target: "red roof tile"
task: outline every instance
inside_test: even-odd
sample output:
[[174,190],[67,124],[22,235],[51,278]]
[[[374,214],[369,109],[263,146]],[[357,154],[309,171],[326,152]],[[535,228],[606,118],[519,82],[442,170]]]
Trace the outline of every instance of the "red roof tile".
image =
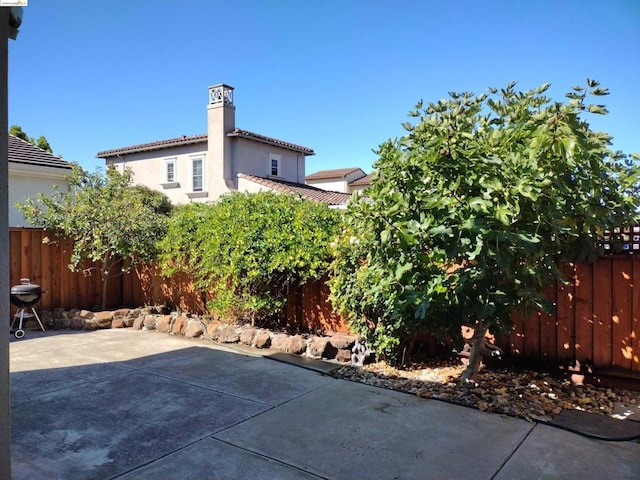
[[[202,135],[185,136],[142,144],[129,146],[98,152],[95,157],[107,159],[118,155],[135,153],[158,150],[174,147],[202,143],[206,144],[208,139],[207,133]],[[307,155],[314,155],[314,151],[309,148],[240,129],[236,129],[231,132],[226,134],[229,137],[237,137],[255,141],[283,148]]]
[[[344,178],[351,173],[355,172],[359,170],[362,171],[359,167],[351,167],[349,168],[335,169],[325,170],[319,171],[312,174],[306,176],[306,180],[315,180],[335,178]],[[364,175],[364,172],[361,173]]]
[[164,140],[148,143],[124,147],[98,152],[96,155],[97,158],[105,158],[115,157],[122,154],[126,154],[157,150],[179,146],[201,143],[207,143],[207,134],[201,134],[203,135],[185,136]]
[[243,138],[266,144],[272,145],[302,153],[305,155],[314,155],[315,153],[311,148],[306,147],[283,141],[237,128],[231,132],[226,134],[229,137],[236,137]]
[[239,173],[237,177],[242,178],[269,188],[275,191],[298,196],[309,200],[326,203],[331,206],[346,205],[351,197],[351,194],[323,190],[316,187],[298,183],[281,180],[263,178],[243,173]]
[[359,178],[359,179],[349,183],[350,186],[367,186],[371,185],[371,182],[372,174],[368,174],[363,177]]

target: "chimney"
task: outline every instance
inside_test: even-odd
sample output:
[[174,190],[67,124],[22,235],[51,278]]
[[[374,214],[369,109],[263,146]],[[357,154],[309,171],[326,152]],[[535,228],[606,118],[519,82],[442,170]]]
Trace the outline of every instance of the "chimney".
[[233,87],[223,84],[219,84],[209,87],[208,120],[208,129],[207,176],[206,182],[209,186],[209,198],[213,200],[235,188],[231,151],[231,139],[225,135],[235,130],[235,107],[233,103]]

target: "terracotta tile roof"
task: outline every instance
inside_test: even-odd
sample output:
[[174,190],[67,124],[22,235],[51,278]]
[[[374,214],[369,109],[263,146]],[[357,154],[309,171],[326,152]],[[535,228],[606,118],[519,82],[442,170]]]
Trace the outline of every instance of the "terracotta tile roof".
[[[95,157],[102,158],[108,158],[115,157],[119,155],[158,150],[174,147],[201,143],[206,144],[208,139],[207,133],[202,135],[185,136],[142,144],[102,151],[97,153]],[[309,148],[240,129],[236,129],[226,134],[229,137],[238,137],[287,149],[306,155],[314,155],[314,151]]]
[[326,203],[331,206],[346,205],[351,197],[351,194],[323,190],[313,186],[281,180],[263,178],[239,172],[238,177],[243,178],[250,181],[269,188],[275,191],[299,196],[306,199]]
[[325,170],[319,171],[312,174],[306,176],[306,180],[315,180],[335,178],[345,178],[349,174],[359,170],[361,171],[361,169],[357,167],[351,167],[349,168],[335,169]]
[[368,174],[363,177],[359,178],[359,179],[349,183],[350,186],[367,186],[371,185],[371,182],[372,174]]
[[302,146],[258,134],[237,128],[231,132],[226,134],[229,137],[238,137],[284,148],[308,155],[314,155],[315,153],[312,149]]
[[42,166],[72,170],[71,164],[65,160],[23,140],[9,133],[8,138],[8,158],[9,162],[14,163]]
[[124,147],[98,152],[96,155],[97,158],[108,158],[115,157],[119,155],[157,150],[179,146],[201,143],[207,143],[207,134],[200,134],[202,135],[185,136],[164,140]]

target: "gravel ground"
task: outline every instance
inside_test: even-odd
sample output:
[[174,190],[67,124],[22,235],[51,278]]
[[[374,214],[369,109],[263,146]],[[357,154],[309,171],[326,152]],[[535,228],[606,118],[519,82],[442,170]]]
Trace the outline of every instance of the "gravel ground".
[[476,388],[471,388],[468,395],[464,395],[458,381],[465,367],[450,361],[431,361],[427,363],[412,364],[401,370],[380,362],[359,367],[344,366],[334,372],[334,376],[375,386],[414,394],[422,398],[437,399],[471,407],[488,412],[515,416],[531,421],[548,421],[566,409],[573,409],[605,415],[614,416],[614,404],[621,404],[632,407],[640,405],[640,392],[618,389],[600,388],[587,384],[582,386],[572,384],[569,378],[539,372],[483,367],[479,373]]

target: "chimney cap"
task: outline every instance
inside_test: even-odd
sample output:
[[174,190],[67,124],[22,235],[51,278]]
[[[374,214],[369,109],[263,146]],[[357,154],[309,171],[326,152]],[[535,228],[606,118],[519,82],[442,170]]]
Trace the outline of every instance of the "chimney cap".
[[228,85],[224,84],[218,84],[209,87],[209,104],[212,105],[219,105],[217,104],[233,106],[233,92],[234,88]]

